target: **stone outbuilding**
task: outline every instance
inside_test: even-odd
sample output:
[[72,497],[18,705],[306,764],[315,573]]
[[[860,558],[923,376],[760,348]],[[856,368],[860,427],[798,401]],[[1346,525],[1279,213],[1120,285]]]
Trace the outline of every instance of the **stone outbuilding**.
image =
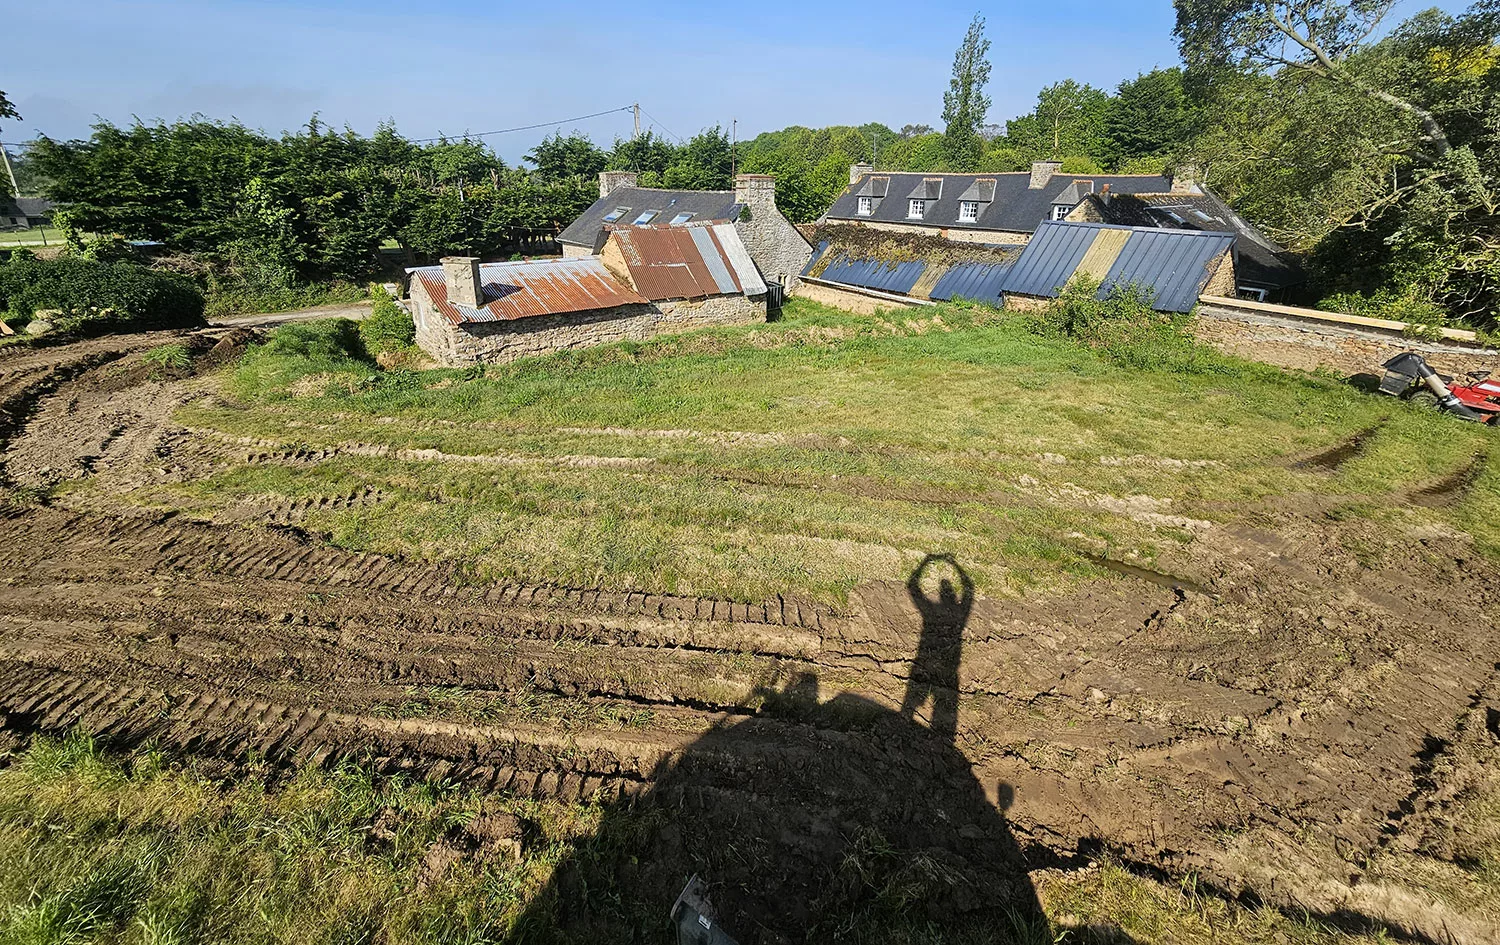
[[444,258],[441,265],[409,269],[411,308],[419,347],[444,365],[506,362],[522,357],[624,340],[638,340],[705,326],[747,324],[765,321],[767,289],[732,223],[669,227],[628,227],[608,232],[599,256],[486,264],[469,257]]
[[775,179],[769,175],[741,174],[735,178],[733,191],[674,190],[638,187],[638,174],[628,171],[604,171],[599,176],[600,198],[558,236],[565,258],[578,258],[602,252],[611,228],[623,226],[684,226],[708,222],[733,224],[763,280],[780,284],[787,292],[793,289],[812,255],[812,246],[775,205]]

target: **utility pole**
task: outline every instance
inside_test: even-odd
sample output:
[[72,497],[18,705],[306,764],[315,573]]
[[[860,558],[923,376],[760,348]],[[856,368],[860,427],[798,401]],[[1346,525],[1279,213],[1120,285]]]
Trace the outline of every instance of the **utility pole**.
[[737,175],[737,156],[736,152],[737,148],[737,119],[732,119],[732,133],[731,158],[732,178]]
[[639,138],[641,134],[641,108],[638,102],[633,105],[634,129],[633,140]]
[[0,159],[4,164],[11,183],[12,190],[14,197],[19,197],[19,187],[4,143],[0,141]]

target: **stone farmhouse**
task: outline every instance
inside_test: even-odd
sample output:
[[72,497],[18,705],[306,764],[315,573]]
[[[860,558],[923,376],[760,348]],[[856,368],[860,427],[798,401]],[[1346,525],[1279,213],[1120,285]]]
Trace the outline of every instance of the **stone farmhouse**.
[[850,184],[818,222],[850,223],[895,232],[928,235],[954,241],[1001,245],[1024,245],[1043,221],[1064,219],[1091,194],[1107,189],[1115,194],[1150,193],[1198,194],[1203,192],[1192,176],[1130,175],[1068,175],[1061,172],[1062,162],[1035,161],[1030,172],[987,174],[877,172],[869,165],[855,164],[850,168]]
[[794,288],[813,251],[811,245],[775,205],[775,179],[769,175],[741,174],[735,178],[733,191],[669,190],[637,187],[638,174],[628,171],[603,171],[599,177],[599,199],[557,237],[565,258],[578,258],[602,252],[611,226],[679,226],[705,222],[732,223],[764,280],[779,284],[788,292]]
[[506,362],[521,357],[624,340],[638,340],[710,325],[746,324],[765,321],[767,288],[732,222],[610,228],[597,255],[520,262],[484,263],[469,257],[445,257],[440,265],[410,269],[410,302],[419,347],[444,365]]

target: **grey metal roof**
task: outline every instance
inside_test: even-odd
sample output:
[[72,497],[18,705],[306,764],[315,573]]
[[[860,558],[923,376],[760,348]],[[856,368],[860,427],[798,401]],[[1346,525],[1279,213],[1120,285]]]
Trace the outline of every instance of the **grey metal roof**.
[[1063,204],[1074,206],[1081,202],[1089,195],[1094,192],[1095,184],[1091,178],[1084,180],[1074,180],[1071,185],[1067,188],[1054,200],[1054,204]]
[[1041,225],[1004,280],[1003,292],[1054,298],[1072,278],[1097,238],[1105,231],[1123,232],[1129,235],[1100,286],[1098,296],[1103,299],[1115,288],[1134,285],[1152,295],[1152,307],[1160,311],[1191,312],[1213,271],[1213,263],[1233,248],[1234,236],[1224,233],[1125,227],[1089,223],[1049,222]]
[[886,197],[889,180],[884,177],[872,176],[867,176],[862,187],[858,190],[856,196]]
[[1013,262],[965,263],[952,266],[938,279],[929,296],[932,300],[947,301],[954,299],[963,299],[999,304],[1003,297],[1003,284]]
[[[920,225],[962,229],[997,230],[1022,233],[1032,233],[1041,222],[1050,218],[1052,208],[1076,180],[1093,180],[1096,191],[1108,183],[1113,193],[1159,193],[1171,190],[1171,178],[1155,175],[1056,175],[1042,188],[1031,190],[1029,172],[994,174],[935,174],[879,172],[865,175],[845,190],[825,215],[828,220],[870,221],[908,224],[906,195],[921,196],[915,192],[927,179],[940,178],[944,181],[940,197],[931,199]],[[980,180],[995,180],[994,200],[980,208],[979,218],[973,222],[958,222],[958,203],[974,184]],[[889,177],[888,196],[877,200],[871,214],[863,217],[857,213],[857,197],[870,177]]]
[[936,200],[940,199],[943,187],[943,180],[939,178],[932,178],[928,177],[918,181],[908,194],[909,199]]
[[585,247],[592,253],[600,252],[607,237],[604,217],[618,207],[628,211],[613,223],[625,225],[632,223],[643,211],[654,210],[658,212],[651,224],[668,223],[678,213],[693,213],[690,222],[731,221],[738,219],[741,208],[732,191],[701,191],[667,190],[633,187],[620,187],[594,203],[558,235],[559,241]]
[[1305,275],[1295,256],[1267,237],[1215,195],[1206,192],[1199,194],[1149,193],[1129,195],[1110,195],[1109,199],[1097,194],[1090,198],[1091,204],[1103,222],[1118,225],[1180,229],[1233,233],[1237,236],[1235,251],[1237,277],[1240,285],[1277,289],[1305,282]]

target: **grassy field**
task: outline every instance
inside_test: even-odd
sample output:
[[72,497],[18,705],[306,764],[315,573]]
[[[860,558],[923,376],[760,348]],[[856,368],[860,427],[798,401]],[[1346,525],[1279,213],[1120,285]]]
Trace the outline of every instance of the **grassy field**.
[[[509,800],[399,780],[376,781],[356,765],[328,772],[311,769],[277,780],[250,767],[229,778],[147,752],[124,758],[107,757],[86,736],[37,743],[0,772],[0,854],[12,866],[0,873],[0,940],[12,945],[100,943],[463,943],[563,941],[545,894],[557,864],[588,849],[602,812],[598,807]],[[1327,945],[1381,941],[1384,937],[1352,934],[1272,910],[1244,908],[1198,892],[1191,879],[1173,887],[1106,865],[1040,877],[1039,892],[1054,927],[1037,941],[1268,945]],[[885,929],[881,941],[926,942],[918,914],[907,928]],[[517,832],[519,848],[493,844],[496,823]],[[1500,841],[1477,853],[1500,864]]]
[[[232,446],[209,474],[188,484],[141,491],[136,500],[214,516],[236,506],[378,491],[378,504],[313,512],[304,524],[346,546],[452,562],[474,576],[760,599],[783,592],[836,601],[865,580],[903,578],[926,552],[958,554],[987,595],[1018,594],[1098,575],[1085,554],[1105,552],[1149,562],[1168,544],[1186,541],[1196,521],[1249,521],[1300,494],[1345,499],[1338,514],[1436,518],[1470,530],[1490,550],[1500,545],[1500,473],[1484,457],[1491,432],[1361,392],[1333,378],[1290,374],[1178,345],[1094,351],[986,310],[943,307],[909,319],[871,321],[793,299],[783,321],[461,370],[382,371],[351,353],[358,343],[348,322],[283,327],[226,379],[223,397],[203,399],[178,412],[181,421]],[[1477,477],[1463,502],[1433,511],[1390,499],[1472,467]],[[1360,454],[1335,471],[1295,467],[1293,461],[1346,440],[1370,430]]]
[[52,227],[37,227],[31,229],[6,232],[0,232],[0,247],[41,245],[57,245],[63,242],[61,231]]

